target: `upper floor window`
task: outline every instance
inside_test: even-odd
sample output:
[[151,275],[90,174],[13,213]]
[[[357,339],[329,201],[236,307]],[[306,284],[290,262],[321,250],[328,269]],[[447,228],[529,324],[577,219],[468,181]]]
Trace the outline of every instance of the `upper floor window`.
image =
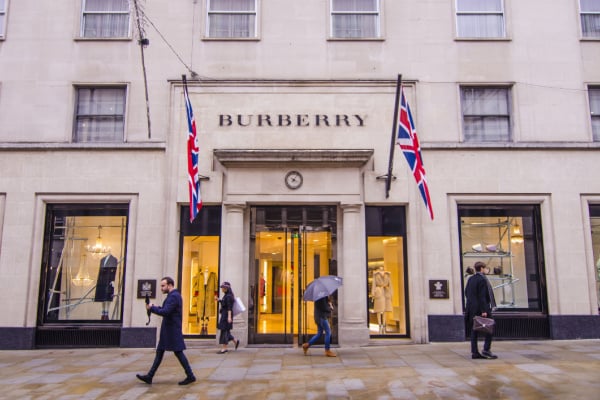
[[85,38],[127,38],[129,34],[130,17],[128,0],[83,0],[81,31],[81,36]]
[[331,37],[336,38],[349,38],[353,39],[370,38],[380,38],[380,7],[379,0],[331,0]]
[[461,87],[461,104],[463,120],[463,134],[465,142],[505,142],[510,140],[511,136],[510,128],[511,124],[510,105],[509,99],[510,93],[510,89],[506,87]]
[[257,38],[257,33],[256,23],[257,21],[257,0],[208,0],[207,12],[208,12],[207,34],[209,38]]
[[460,38],[476,38],[480,39],[497,38],[502,38],[506,37],[505,28],[503,0],[456,0],[457,28],[457,36]]
[[593,138],[594,141],[600,141],[600,86],[594,86],[588,88],[591,119]]
[[600,0],[580,0],[580,15],[581,20],[582,34],[584,38],[600,38]]
[[0,0],[0,39],[5,37],[6,16],[7,10],[7,6],[8,0]]
[[124,138],[124,119],[126,95],[126,90],[125,86],[115,86],[113,87],[77,87],[77,92],[74,139],[75,142],[123,142]]

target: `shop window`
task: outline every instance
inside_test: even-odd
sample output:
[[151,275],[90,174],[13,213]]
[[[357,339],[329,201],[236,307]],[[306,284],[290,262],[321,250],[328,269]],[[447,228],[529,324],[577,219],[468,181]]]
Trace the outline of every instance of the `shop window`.
[[459,207],[461,256],[464,288],[470,275],[474,274],[473,267],[478,260],[487,264],[487,276],[493,288],[498,312],[518,310],[536,312],[547,312],[545,296],[545,281],[542,254],[542,244],[539,207],[525,205],[521,206],[467,205]]
[[367,261],[366,265],[368,300],[368,323],[370,336],[402,336],[407,337],[409,332],[408,305],[407,270],[406,266],[405,217],[404,207],[369,207],[365,207],[367,238]]
[[506,87],[471,87],[465,86],[460,88],[461,94],[461,104],[463,119],[463,134],[465,142],[506,142],[510,140],[511,136],[510,127],[511,123],[510,106],[510,89]]
[[127,38],[129,35],[130,14],[129,13],[129,4],[128,0],[84,0],[83,3],[81,25],[81,36],[85,38],[99,38],[103,39],[110,38]]
[[181,216],[180,225],[181,229],[180,244],[180,274],[178,286],[180,288],[183,299],[183,335],[204,336],[215,336],[218,317],[215,296],[220,296],[219,283],[219,263],[221,224],[221,206],[204,206],[192,224],[189,220],[189,206],[181,207]]
[[75,142],[123,142],[124,138],[124,117],[125,111],[126,89],[123,85],[119,87],[81,87],[77,88],[77,92],[74,139]]
[[593,141],[600,141],[600,86],[591,86],[588,88],[590,111],[591,121],[592,127]]
[[208,0],[207,13],[207,36],[210,38],[227,38],[231,39],[238,38],[257,38],[257,32],[256,24],[257,20],[257,0]]
[[379,0],[331,0],[331,35],[333,38],[352,39],[371,39],[380,37],[380,7]]
[[592,242],[594,262],[594,273],[596,281],[596,290],[597,292],[598,308],[600,312],[600,205],[596,204],[597,205],[590,205],[590,222],[591,226]]
[[41,324],[78,322],[85,323],[112,323],[121,321],[124,289],[125,264],[128,218],[128,204],[49,204],[47,207],[40,295],[40,311],[39,320]]
[[462,38],[485,39],[496,38],[505,38],[504,6],[503,0],[456,0],[457,37]]
[[595,39],[600,38],[600,0],[580,0],[580,14],[582,34],[583,38],[593,38]]
[[5,35],[6,18],[7,12],[8,0],[0,0],[0,39],[4,39]]

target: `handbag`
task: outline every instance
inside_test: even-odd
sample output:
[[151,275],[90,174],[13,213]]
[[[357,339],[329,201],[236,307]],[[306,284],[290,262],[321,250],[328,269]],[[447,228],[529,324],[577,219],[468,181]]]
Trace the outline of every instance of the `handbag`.
[[487,334],[493,334],[495,325],[495,321],[493,319],[480,316],[475,316],[473,319],[473,325],[472,329],[475,331]]
[[246,308],[242,301],[239,297],[236,297],[232,308],[232,315],[235,316],[242,313],[242,312],[246,311]]

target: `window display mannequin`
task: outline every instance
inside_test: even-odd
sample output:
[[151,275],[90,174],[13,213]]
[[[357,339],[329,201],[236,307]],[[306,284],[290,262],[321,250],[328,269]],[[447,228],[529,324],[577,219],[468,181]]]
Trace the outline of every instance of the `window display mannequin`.
[[386,332],[386,321],[385,312],[393,312],[392,298],[391,275],[389,271],[385,271],[383,266],[376,270],[373,274],[372,296],[374,301],[373,304],[373,309],[376,314],[379,327],[379,333],[381,334]]
[[216,304],[214,297],[215,290],[218,293],[216,286],[216,278],[214,272],[209,272],[209,268],[205,267],[203,271],[199,272],[194,278],[194,287],[198,289],[196,299],[197,320],[201,323],[201,328],[200,335],[207,335],[208,333],[207,327],[210,317],[215,317]]
[[114,296],[114,284],[118,262],[118,259],[112,255],[110,250],[107,255],[100,260],[98,276],[94,300],[96,302],[102,302],[101,320],[109,320],[109,315],[108,310]]

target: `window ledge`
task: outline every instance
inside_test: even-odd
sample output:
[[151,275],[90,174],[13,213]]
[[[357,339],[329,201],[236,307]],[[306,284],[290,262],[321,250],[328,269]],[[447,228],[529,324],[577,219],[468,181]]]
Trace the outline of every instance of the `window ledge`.
[[512,39],[508,37],[496,38],[490,37],[492,38],[482,38],[472,37],[474,38],[466,37],[455,37],[454,40],[458,42],[462,41],[469,42],[480,42],[484,41],[499,42],[507,42],[512,41]]
[[579,41],[584,42],[596,42],[600,41],[600,37],[583,37],[579,39],[581,40]]
[[383,38],[344,38],[330,37],[326,39],[328,40],[326,41],[333,41],[331,42],[339,41],[344,42],[353,41],[357,41],[362,42],[360,41],[369,42],[377,41],[382,42],[386,40]]
[[117,143],[69,143],[63,142],[59,143],[53,142],[0,142],[0,151],[37,151],[60,150],[103,150],[117,151],[124,150],[159,150],[161,151],[166,149],[166,142],[139,142]]
[[441,142],[432,142],[426,143],[420,142],[421,148],[432,150],[445,150],[449,149],[468,150],[596,150],[600,149],[600,142],[512,142],[509,143],[505,142],[473,143]]
[[87,42],[95,42],[100,41],[104,42],[108,41],[125,42],[132,41],[133,39],[132,37],[128,37],[108,38],[95,38],[89,37],[91,38],[85,37],[76,37],[75,36],[74,41]]
[[256,42],[260,41],[260,38],[256,37],[246,38],[236,38],[238,37],[231,38],[211,37],[204,37],[200,39],[203,41],[243,41]]

